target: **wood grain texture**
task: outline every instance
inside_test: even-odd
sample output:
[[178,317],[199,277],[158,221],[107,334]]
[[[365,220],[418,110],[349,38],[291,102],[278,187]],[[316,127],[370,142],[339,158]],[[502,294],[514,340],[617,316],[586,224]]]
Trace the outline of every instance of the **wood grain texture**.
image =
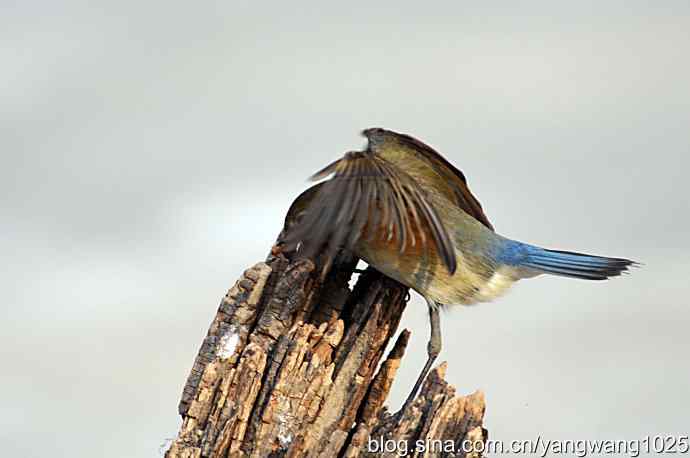
[[[392,416],[384,405],[408,343],[410,331],[401,332],[386,358],[381,362],[390,340],[395,334],[408,297],[407,288],[373,270],[362,273],[351,291],[348,285],[357,260],[339,259],[323,282],[319,282],[313,262],[305,259],[291,262],[279,254],[248,269],[222,300],[188,376],[179,406],[182,422],[178,435],[164,455],[169,458],[232,457],[349,457],[400,456],[401,448],[387,455],[376,448],[381,442],[402,444],[411,456],[481,456],[478,452],[467,453],[460,444],[468,440],[481,445],[487,438],[483,428],[484,400],[481,393],[463,397],[444,381],[445,364],[432,372],[413,405],[399,416]],[[416,441],[433,444],[438,449],[422,451],[415,450]]]

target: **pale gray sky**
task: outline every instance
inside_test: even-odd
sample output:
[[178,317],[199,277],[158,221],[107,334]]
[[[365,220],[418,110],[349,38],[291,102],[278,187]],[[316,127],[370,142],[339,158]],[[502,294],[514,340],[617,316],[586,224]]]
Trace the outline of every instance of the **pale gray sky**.
[[[647,434],[689,433],[690,266],[688,180],[690,131],[690,2],[620,1],[560,2],[348,2],[338,5],[276,2],[260,7],[254,2],[0,2],[0,50],[0,283],[5,296],[0,337],[0,438],[5,456],[150,457],[179,427],[176,407],[183,382],[219,301],[243,269],[265,257],[291,200],[306,186],[305,177],[345,152],[363,146],[360,129],[377,125],[409,133],[434,146],[463,171],[500,234],[549,247],[629,257],[646,263],[631,275],[603,284],[544,277],[526,281],[495,303],[451,310],[442,317],[449,380],[462,391],[485,390],[488,404],[486,423],[493,439],[638,439]],[[397,408],[423,361],[428,328],[424,303],[415,297],[402,323],[415,332],[392,397]]]

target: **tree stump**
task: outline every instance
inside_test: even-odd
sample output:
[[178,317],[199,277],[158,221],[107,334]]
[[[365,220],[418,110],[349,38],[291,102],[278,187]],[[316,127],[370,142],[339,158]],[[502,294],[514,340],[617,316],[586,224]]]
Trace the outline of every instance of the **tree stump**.
[[321,283],[315,272],[314,262],[304,259],[290,262],[281,253],[248,269],[224,297],[202,344],[184,388],[178,410],[183,420],[178,436],[164,455],[169,458],[230,457],[309,457],[480,456],[488,434],[481,424],[485,408],[483,394],[478,392],[468,396],[456,396],[454,388],[444,381],[445,363],[432,371],[412,405],[399,415],[391,415],[384,404],[408,342],[409,330],[402,331],[383,363],[379,363],[390,339],[394,336],[409,296],[405,287],[371,269],[362,273],[352,291],[348,286],[356,263],[354,259],[340,259]]

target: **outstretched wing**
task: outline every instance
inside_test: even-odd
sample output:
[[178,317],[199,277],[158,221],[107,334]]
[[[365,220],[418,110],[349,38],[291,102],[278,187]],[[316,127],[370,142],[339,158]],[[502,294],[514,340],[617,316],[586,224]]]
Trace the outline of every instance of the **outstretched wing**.
[[[421,163],[412,168],[422,175],[418,179],[432,179],[434,187],[465,212],[476,219],[489,229],[494,230],[480,203],[470,190],[465,175],[430,146],[411,136],[380,128],[370,128],[362,132],[368,138],[371,149],[394,164],[400,161],[407,163],[414,161]],[[428,170],[429,168],[437,174],[440,180],[433,179]]]
[[454,273],[457,266],[453,242],[441,219],[427,198],[425,192],[412,177],[381,157],[367,152],[351,152],[314,175],[311,180],[320,180],[332,174],[332,178],[303,194],[293,206],[299,207],[301,217],[287,228],[283,241],[286,250],[294,250],[300,243],[308,255],[325,252],[330,260],[339,248],[351,249],[362,238],[370,241],[376,238],[396,242],[401,255],[409,247],[419,244],[426,249],[432,244],[450,273]]

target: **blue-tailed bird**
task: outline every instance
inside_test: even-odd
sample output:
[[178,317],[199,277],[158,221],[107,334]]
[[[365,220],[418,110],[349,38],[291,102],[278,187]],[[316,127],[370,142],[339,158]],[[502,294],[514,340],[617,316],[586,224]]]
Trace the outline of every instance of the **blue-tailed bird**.
[[299,251],[303,256],[325,258],[328,265],[338,250],[346,249],[382,273],[416,291],[426,299],[429,309],[431,328],[427,361],[402,410],[411,402],[441,349],[439,307],[443,305],[468,304],[490,301],[502,294],[517,280],[548,274],[588,280],[603,280],[619,275],[636,263],[630,260],[548,249],[509,239],[496,233],[478,201],[470,191],[464,174],[426,144],[410,136],[379,128],[362,131],[368,142],[366,150],[349,152],[313,176],[314,181],[330,178],[310,188],[297,198],[289,211],[279,245],[283,251]]

